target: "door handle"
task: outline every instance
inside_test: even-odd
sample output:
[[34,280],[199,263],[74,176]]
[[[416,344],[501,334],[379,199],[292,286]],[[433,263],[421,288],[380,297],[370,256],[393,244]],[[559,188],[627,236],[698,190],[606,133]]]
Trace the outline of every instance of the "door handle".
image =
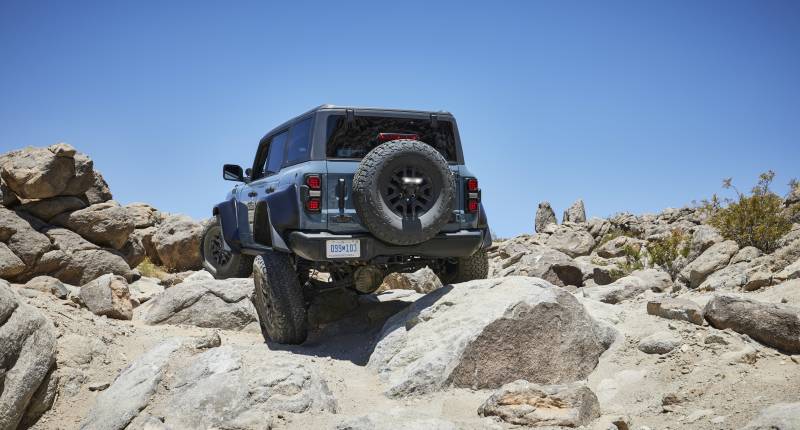
[[249,197],[255,197],[259,194],[258,193],[254,191],[250,191],[248,194]]
[[275,191],[275,188],[273,187],[269,187],[265,190],[267,194],[268,193],[271,193]]

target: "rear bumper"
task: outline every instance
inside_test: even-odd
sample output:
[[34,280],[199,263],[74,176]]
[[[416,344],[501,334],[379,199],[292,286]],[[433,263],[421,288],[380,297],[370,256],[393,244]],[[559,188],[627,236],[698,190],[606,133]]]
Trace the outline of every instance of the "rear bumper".
[[[368,261],[380,256],[393,256],[397,255],[435,258],[464,257],[474,254],[484,244],[484,229],[473,229],[439,234],[427,241],[419,244],[403,246],[387,244],[367,234],[335,234],[327,232],[311,233],[296,231],[289,233],[288,244],[291,250],[299,256],[307,260],[316,261]],[[357,258],[326,258],[326,241],[336,239],[358,239],[360,243],[361,256]]]

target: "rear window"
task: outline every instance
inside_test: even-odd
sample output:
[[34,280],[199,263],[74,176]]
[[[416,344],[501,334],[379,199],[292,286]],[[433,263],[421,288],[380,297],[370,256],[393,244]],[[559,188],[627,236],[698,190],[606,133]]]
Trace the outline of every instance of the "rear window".
[[429,144],[440,152],[447,161],[456,163],[456,145],[452,123],[444,120],[439,120],[436,127],[432,127],[432,122],[428,119],[398,118],[386,117],[356,116],[352,122],[348,123],[343,115],[330,115],[327,121],[327,143],[326,152],[327,158],[359,159],[364,157],[371,149],[380,144],[379,134],[416,134],[419,141]]

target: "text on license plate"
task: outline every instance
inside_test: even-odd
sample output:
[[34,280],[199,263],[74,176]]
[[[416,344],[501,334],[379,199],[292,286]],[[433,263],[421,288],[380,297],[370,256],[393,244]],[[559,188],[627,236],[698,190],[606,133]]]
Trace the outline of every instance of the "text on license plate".
[[326,240],[326,258],[347,258],[360,257],[360,242],[357,238],[353,240]]

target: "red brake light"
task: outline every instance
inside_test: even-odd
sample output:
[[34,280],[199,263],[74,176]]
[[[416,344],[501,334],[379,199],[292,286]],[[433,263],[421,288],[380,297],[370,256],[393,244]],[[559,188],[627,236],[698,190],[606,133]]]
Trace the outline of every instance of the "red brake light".
[[467,208],[469,213],[475,213],[477,212],[479,207],[479,203],[477,199],[469,199],[468,202],[468,206]]
[[378,140],[381,142],[385,142],[395,140],[405,139],[412,140],[418,140],[418,134],[390,133],[378,133]]
[[309,176],[307,177],[306,178],[306,184],[310,189],[315,190],[319,190],[321,187],[321,180],[319,176]]
[[478,191],[478,180],[474,178],[469,178],[467,181],[467,188],[469,192],[474,192]]
[[321,207],[321,200],[318,198],[310,198],[306,203],[306,208],[308,211],[315,212],[319,211]]

